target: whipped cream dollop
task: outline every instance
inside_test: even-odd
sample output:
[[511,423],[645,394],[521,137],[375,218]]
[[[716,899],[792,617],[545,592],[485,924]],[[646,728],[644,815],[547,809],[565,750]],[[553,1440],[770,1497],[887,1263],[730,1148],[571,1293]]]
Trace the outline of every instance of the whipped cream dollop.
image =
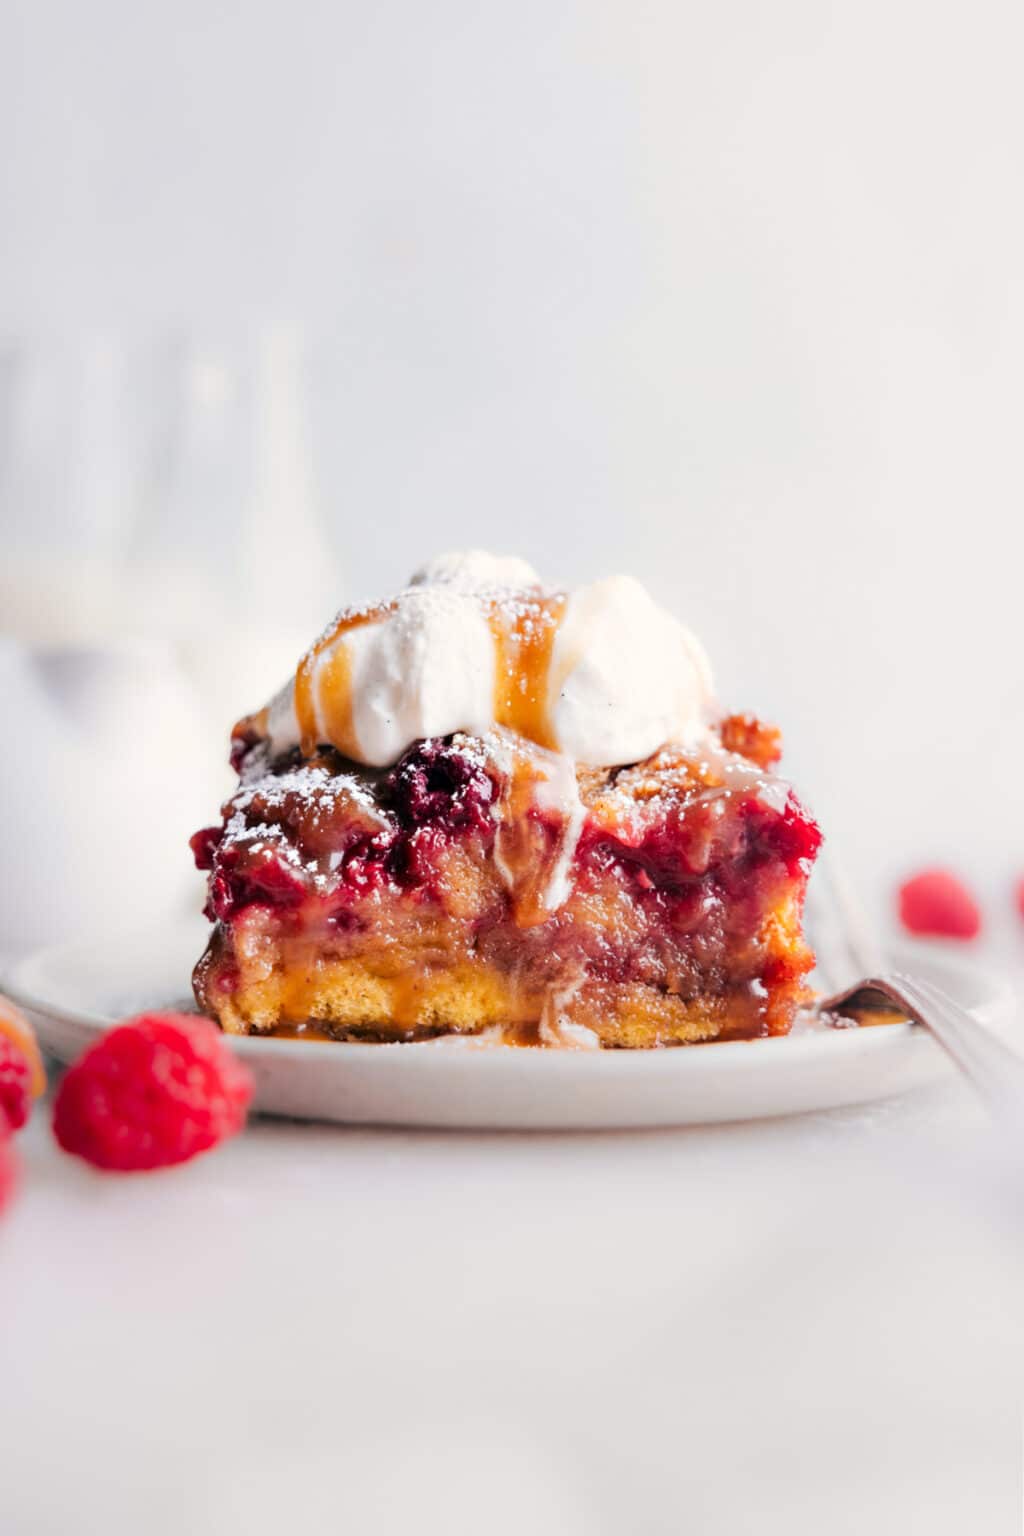
[[257,719],[274,750],[328,743],[356,761],[372,766],[390,766],[416,740],[461,731],[480,736],[502,727],[584,764],[610,766],[639,761],[670,740],[684,740],[699,733],[712,715],[713,689],[709,662],[697,639],[629,576],[612,576],[568,593],[546,589],[526,561],[477,551],[440,556],[415,574],[409,586],[390,602],[342,614],[303,658],[296,676]]

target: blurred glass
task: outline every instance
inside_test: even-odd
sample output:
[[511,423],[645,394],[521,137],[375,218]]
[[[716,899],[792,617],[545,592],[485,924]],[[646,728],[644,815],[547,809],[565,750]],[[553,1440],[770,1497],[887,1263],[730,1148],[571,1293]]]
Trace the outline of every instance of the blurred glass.
[[124,584],[131,595],[134,624],[171,642],[202,689],[209,708],[226,732],[233,716],[260,703],[290,673],[307,644],[339,604],[339,576],[322,528],[309,442],[304,350],[294,332],[277,328],[249,342],[213,343],[180,337],[142,361],[144,416],[139,432],[145,446],[139,477],[137,523],[125,553]]
[[107,925],[142,838],[147,869],[122,917],[142,921],[199,891],[187,845],[188,835],[213,815],[230,781],[226,763],[229,729],[239,715],[262,704],[293,670],[304,649],[340,602],[338,572],[323,534],[309,444],[305,352],[296,333],[280,328],[224,344],[184,336],[130,348],[109,337],[22,340],[0,347],[0,667],[8,742],[32,742],[32,754],[9,753],[0,780],[0,806],[8,849],[21,874],[0,914],[0,952]]
[[108,336],[98,335],[71,340],[14,341],[0,349],[0,524],[4,539],[4,559],[0,566],[0,627],[30,639],[63,642],[107,634],[117,627],[116,566],[129,515],[130,460],[125,429],[124,354]]

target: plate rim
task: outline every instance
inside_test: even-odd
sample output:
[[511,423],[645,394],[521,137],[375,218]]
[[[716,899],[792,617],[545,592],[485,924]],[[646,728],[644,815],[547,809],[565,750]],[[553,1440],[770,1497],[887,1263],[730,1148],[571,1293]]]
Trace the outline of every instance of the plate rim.
[[[574,1071],[595,1071],[582,1063],[614,1063],[616,1072],[670,1071],[668,1063],[690,1063],[683,1070],[700,1072],[719,1062],[726,1047],[740,1048],[749,1055],[753,1047],[766,1063],[787,1061],[797,1045],[805,1059],[844,1049],[877,1052],[908,1046],[913,1038],[927,1041],[929,1036],[910,1021],[864,1030],[834,1030],[749,1039],[700,1041],[696,1048],[657,1048],[637,1050],[555,1049],[473,1044],[474,1037],[443,1036],[421,1041],[308,1041],[256,1035],[224,1035],[225,1040],[242,1055],[262,1059],[307,1059],[311,1047],[319,1044],[362,1058],[386,1059],[399,1050],[404,1058],[453,1064],[456,1060],[551,1063],[545,1070],[559,1070],[555,1063],[570,1061]],[[21,977],[60,956],[68,956],[92,947],[96,941],[70,940],[40,947],[4,965],[0,973],[0,990],[23,1010],[78,1029],[97,1033],[114,1026],[94,1013],[50,1001]],[[900,954],[925,954],[945,968],[973,978],[983,997],[968,1009],[981,1022],[999,1032],[1013,1013],[1014,993],[1011,982],[979,957],[951,953],[941,941],[900,940],[891,946]]]
[[[780,1038],[707,1042],[696,1048],[637,1050],[523,1049],[448,1037],[419,1042],[330,1042],[327,1052],[311,1049],[318,1041],[227,1035],[228,1045],[253,1073],[256,1113],[306,1122],[411,1130],[554,1133],[676,1130],[823,1113],[903,1096],[954,1076],[954,1067],[926,1031],[909,1023],[857,1030],[808,1029]],[[127,934],[46,945],[6,968],[6,985],[36,1024],[43,1047],[60,1063],[74,1060],[118,1020],[144,1008],[179,1005],[192,959],[200,950],[200,925],[179,917],[165,926],[136,933],[126,962]],[[945,946],[915,944],[896,951],[954,988],[983,1022],[996,1028],[1016,1020],[1015,991],[990,955],[951,956]],[[84,995],[92,1011],[74,1005]]]

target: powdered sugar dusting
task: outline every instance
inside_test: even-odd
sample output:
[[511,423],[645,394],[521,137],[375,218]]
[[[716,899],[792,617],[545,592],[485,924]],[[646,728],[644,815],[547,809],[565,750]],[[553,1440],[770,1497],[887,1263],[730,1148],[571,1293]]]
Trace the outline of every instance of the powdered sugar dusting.
[[531,741],[591,765],[635,762],[707,720],[712,700],[710,670],[697,641],[633,579],[618,575],[568,593],[544,587],[524,560],[472,551],[442,556],[426,565],[392,601],[343,610],[303,657],[294,684],[277,695],[254,727],[267,733],[276,752],[298,744],[307,752],[324,743],[369,766],[391,766],[416,740],[463,731],[481,735],[495,725],[507,726]]
[[320,819],[331,821],[340,809],[348,816],[354,813],[371,828],[384,829],[389,825],[375,798],[372,785],[351,773],[332,771],[320,764],[305,764],[277,773],[267,771],[246,781],[226,805],[224,830],[220,845],[222,855],[237,854],[255,858],[269,852],[289,870],[319,894],[327,894],[336,888],[343,850],[333,849],[318,857],[302,851],[289,819],[297,802],[302,806],[302,822],[315,824]]
[[724,749],[716,730],[710,727],[685,743],[671,743],[648,761],[610,773],[594,795],[597,817],[639,837],[648,823],[664,814],[666,802],[684,800],[691,805],[726,802],[735,795],[754,798],[779,815],[784,811],[791,792],[790,783],[738,754]]
[[369,785],[353,773],[330,770],[319,764],[304,764],[280,773],[266,773],[253,782],[248,782],[236,792],[230,803],[239,812],[247,811],[258,798],[265,810],[282,809],[290,795],[298,795],[307,800],[321,799],[332,804],[342,796],[352,801],[365,813],[377,814],[376,801]]

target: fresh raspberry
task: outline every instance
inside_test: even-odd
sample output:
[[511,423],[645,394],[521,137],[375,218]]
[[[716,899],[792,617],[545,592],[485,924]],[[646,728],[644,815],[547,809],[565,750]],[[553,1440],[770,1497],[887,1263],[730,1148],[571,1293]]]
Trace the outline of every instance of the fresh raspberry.
[[1016,886],[1016,903],[1017,909],[1021,917],[1024,918],[1024,877],[1021,877]]
[[31,1107],[31,1071],[29,1061],[23,1050],[6,1034],[0,1034],[0,1116],[11,1131],[20,1129],[27,1121]]
[[6,1036],[25,1057],[29,1067],[31,1092],[33,1098],[39,1097],[45,1092],[47,1079],[42,1057],[33,1029],[25,1015],[6,997],[0,996],[0,1036]]
[[971,893],[959,879],[948,870],[933,869],[921,872],[903,883],[899,889],[899,910],[902,924],[910,933],[970,939],[979,933],[981,926],[980,911]]
[[226,1045],[218,1029],[207,1019],[170,1013],[142,1015],[110,1030],[66,1072],[55,1096],[53,1130],[62,1148],[102,1168],[125,1171],[151,1169],[183,1162],[242,1130],[254,1088],[250,1074]]

